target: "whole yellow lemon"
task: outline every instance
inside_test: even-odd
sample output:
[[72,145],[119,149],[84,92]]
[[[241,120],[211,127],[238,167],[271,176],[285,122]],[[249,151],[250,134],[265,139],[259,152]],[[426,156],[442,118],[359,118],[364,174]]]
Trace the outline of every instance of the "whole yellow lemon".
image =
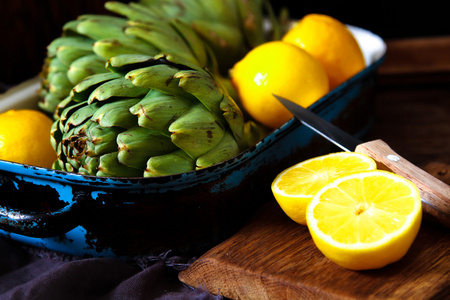
[[56,158],[56,154],[51,145],[50,138],[50,131],[53,121],[43,113],[36,110],[26,109],[10,110],[0,114],[0,159],[30,165],[51,168],[52,164]]
[[324,66],[329,78],[330,89],[333,89],[365,68],[365,62],[363,54],[356,39],[344,24],[338,20],[330,16],[321,14],[308,14],[301,19],[283,36],[282,41],[293,44],[305,50],[317,59]]
[[266,126],[273,129],[277,128],[294,116],[272,95],[282,96],[304,107],[308,107],[327,93],[329,89],[327,74],[321,65],[315,58],[299,47],[280,41],[272,41],[260,45],[251,50],[238,62],[234,65],[230,73],[232,83],[237,91],[242,106],[249,115],[257,121]]

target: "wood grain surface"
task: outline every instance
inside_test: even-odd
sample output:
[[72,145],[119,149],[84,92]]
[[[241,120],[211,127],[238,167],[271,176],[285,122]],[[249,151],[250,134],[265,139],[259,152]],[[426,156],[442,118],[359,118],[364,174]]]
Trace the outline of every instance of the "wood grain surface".
[[[449,229],[426,218],[423,222],[419,234],[405,257],[395,263],[378,270],[353,271],[340,267],[325,258],[315,246],[306,227],[296,224],[285,215],[274,200],[268,203],[244,228],[229,239],[210,250],[194,262],[191,267],[179,274],[180,280],[188,285],[207,289],[211,292],[232,299],[446,299],[450,299],[450,234]],[[395,151],[403,157],[445,183],[450,185],[450,50],[450,37],[422,39],[410,39],[387,41],[388,53],[384,64],[379,71],[375,102],[375,124],[365,140],[382,139]]]
[[449,297],[450,243],[450,235],[440,225],[423,224],[415,241],[405,257],[398,262],[378,270],[360,271],[352,271],[339,266],[325,258],[314,244],[306,226],[300,226],[289,219],[273,201],[258,213],[253,220],[238,233],[201,257],[188,269],[180,273],[179,277],[181,281],[195,287],[205,287],[212,293],[235,299],[368,299],[372,298],[433,299]]

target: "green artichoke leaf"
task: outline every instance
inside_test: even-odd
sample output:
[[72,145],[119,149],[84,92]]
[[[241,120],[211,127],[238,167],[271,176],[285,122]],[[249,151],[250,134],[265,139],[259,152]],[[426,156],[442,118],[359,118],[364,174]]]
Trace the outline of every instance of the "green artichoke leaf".
[[57,147],[55,149],[57,154],[57,158],[54,163],[54,167],[59,170],[62,170],[70,172],[69,170],[65,168],[67,159],[62,149],[62,143],[58,143]]
[[138,117],[138,125],[147,128],[154,130],[170,137],[170,133],[168,129],[171,123],[177,119],[182,115],[189,110],[192,104],[192,100],[182,97],[168,94],[155,90],[150,90],[150,92],[135,105],[130,108],[130,112]]
[[65,166],[63,167],[65,171],[70,172],[76,172],[76,170],[70,163],[64,162],[60,162],[60,166],[61,165]]
[[124,78],[116,78],[118,79],[113,79],[104,83],[99,86],[89,95],[88,102],[90,104],[96,101],[104,101],[109,99],[113,97],[137,97],[142,96],[148,93],[149,89],[140,87],[133,85],[131,81]]
[[187,92],[193,95],[206,107],[218,116],[223,116],[223,117],[230,127],[236,139],[240,140],[243,134],[244,118],[242,112],[236,103],[229,96],[226,90],[221,86],[219,81],[215,80],[208,72],[188,71],[181,71],[175,76],[180,79],[179,86]]
[[76,29],[79,34],[87,36],[93,40],[97,40],[107,38],[111,38],[119,36],[124,35],[123,31],[126,25],[128,19],[111,16],[108,18],[100,18],[94,15],[92,16],[81,20],[77,25]]
[[67,71],[67,76],[70,82],[73,86],[77,84],[85,78],[95,74],[109,72],[105,66],[105,61],[96,54],[92,54],[84,56],[77,59],[71,63],[69,68]]
[[115,16],[107,14],[82,14],[77,17],[77,20],[81,22],[85,20],[91,19],[95,19],[99,21],[101,21],[105,23],[109,23],[113,24],[117,26],[122,26],[124,23],[124,19],[123,17]]
[[71,100],[78,102],[82,102],[87,100],[90,94],[98,87],[102,84],[109,81],[114,79],[118,79],[122,77],[120,74],[112,73],[106,72],[108,73],[101,73],[89,76],[84,79],[74,86],[72,90],[71,96]]
[[215,20],[204,20],[200,19],[193,22],[191,25],[195,32],[215,50],[215,54],[219,56],[220,53],[226,54],[228,50],[228,56],[233,56],[237,53],[243,53],[242,47],[246,47],[243,43],[242,34],[238,27],[232,27],[227,24],[218,22]]
[[80,125],[92,117],[97,110],[98,110],[99,104],[87,105],[80,103],[70,107],[64,111],[61,117],[62,122],[64,122],[64,127],[62,131],[65,132],[69,131],[71,127],[72,128]]
[[96,175],[98,168],[100,159],[98,158],[100,157],[95,157],[87,156],[84,163],[78,170],[78,173],[84,175]]
[[62,165],[62,162],[58,159],[56,159],[53,163],[52,165],[52,169],[60,171],[65,171],[65,170]]
[[127,129],[131,128],[135,126],[137,122],[137,117],[131,113],[130,113],[129,109],[138,103],[142,98],[119,98],[111,102],[106,103],[96,110],[92,116],[91,120],[98,123],[103,127],[119,127]]
[[[183,2],[174,1],[170,0],[142,0],[138,3],[145,7],[162,18],[170,19],[175,18],[179,18],[187,22],[208,16],[207,10],[203,1],[193,0],[183,0]],[[135,4],[129,4],[134,6]]]
[[49,92],[41,89],[40,94],[41,98],[38,103],[38,107],[44,111],[47,112],[54,112],[61,101],[61,99],[56,97],[56,96]]
[[49,92],[53,94],[55,98],[61,99],[65,98],[70,92],[73,86],[69,80],[66,72],[55,72],[48,76],[48,86]]
[[214,148],[220,141],[223,137],[225,130],[217,116],[212,113],[202,104],[199,102],[193,104],[190,109],[176,120],[169,126],[169,130],[172,134],[171,135],[172,142],[193,158],[196,158]]
[[133,37],[125,36],[117,37],[98,40],[92,45],[93,52],[106,61],[112,57],[124,54],[138,54],[149,55],[153,56],[159,53],[157,49],[150,44],[140,39]]
[[231,133],[227,131],[218,145],[199,157],[196,161],[196,169],[199,169],[211,166],[213,165],[231,158],[239,154],[239,147],[234,137]]
[[246,1],[238,0],[232,0],[236,2],[238,12],[236,14],[239,18],[240,27],[242,31],[248,49],[251,49],[265,42],[264,22],[263,7],[270,9],[270,5],[262,5],[267,1],[263,0]]
[[78,18],[74,20],[70,20],[66,22],[63,26],[63,32],[62,36],[66,37],[69,36],[82,36],[78,33],[77,28],[78,24],[83,21]]
[[131,20],[151,21],[160,17],[150,10],[141,8],[143,7],[136,5],[127,4],[117,1],[107,1],[105,4],[105,8],[110,11],[116,13],[125,17]]
[[206,47],[205,46],[204,42],[191,26],[179,19],[173,18],[170,23],[172,27],[176,30],[179,36],[183,38],[184,42],[189,48],[191,52],[194,56],[200,67],[206,67],[211,65],[209,61],[210,57]]
[[237,141],[241,140],[243,136],[244,126],[244,118],[242,112],[232,98],[226,93],[224,98],[220,104],[220,108],[223,112],[223,115],[231,129],[233,134]]
[[163,155],[164,154],[175,151],[177,148],[172,142],[170,138],[150,129],[145,128],[138,126],[136,126],[121,133],[117,136],[118,152],[118,161],[124,165],[142,170],[145,170],[147,161],[153,156]]
[[53,123],[50,130],[50,141],[53,148],[53,149],[57,150],[59,143],[62,139],[62,133],[60,129],[62,127],[60,124],[61,120],[59,119],[58,119],[53,122]]
[[212,50],[214,54],[218,59],[218,73],[225,73],[233,66],[235,62],[242,58],[245,53],[247,48],[243,43],[243,39],[241,31],[237,28],[231,27],[225,24],[218,23],[213,20],[197,20],[191,25],[195,30]]
[[47,67],[48,76],[49,76],[54,73],[63,72],[67,72],[67,71],[69,67],[65,64],[60,61],[57,57],[52,57],[54,58],[50,58],[48,62]]
[[188,155],[187,153],[180,149],[173,152],[166,154],[158,156],[154,156],[149,159],[145,170],[143,176],[146,177],[151,177],[164,176],[182,173],[193,171],[195,167],[195,160]]
[[[53,116],[55,120],[59,119],[63,119],[64,122],[70,114],[66,111],[65,110],[70,107],[73,106],[78,103],[78,104],[83,105],[79,103],[81,102],[76,102],[72,101],[72,97],[70,96],[69,96],[65,98],[58,103],[55,109],[54,116]],[[64,114],[64,118],[63,116]]]
[[[175,28],[166,20],[162,21],[145,22],[139,21],[129,21],[129,27],[125,28],[125,33],[139,38],[151,44],[156,48],[160,50],[161,53],[171,53],[176,52],[178,56],[182,57],[189,62],[198,66],[204,66],[201,61],[199,61],[191,47]],[[201,47],[201,44],[196,45]]]
[[155,63],[155,58],[152,56],[141,54],[123,54],[116,56],[112,57],[107,61],[106,66],[107,69],[114,73],[117,73],[122,75],[127,73],[133,70],[141,68],[146,67]]
[[50,58],[50,57],[45,60],[43,68],[41,74],[41,87],[39,91],[40,96],[41,96],[37,106],[43,110],[49,112],[54,112],[59,102],[63,99],[67,97],[70,92],[70,81],[67,74],[68,70],[68,66],[62,63],[56,57]]
[[205,68],[196,64],[191,62],[192,61],[187,60],[182,56],[175,52],[166,52],[155,56],[154,59],[161,63],[167,64],[171,64],[172,65],[180,70],[204,70]]
[[139,87],[158,90],[162,92],[183,97],[189,98],[191,96],[183,90],[178,87],[178,80],[174,76],[179,70],[173,66],[168,64],[156,64],[151,66],[134,70],[127,73],[125,77],[126,79],[130,80],[133,85]]
[[78,16],[75,20],[71,20],[67,22],[63,25],[63,36],[80,36],[85,37],[86,35],[79,31],[78,25],[83,22],[90,19],[95,19],[98,23],[100,20],[103,24],[99,26],[108,26],[113,23],[116,26],[123,26],[124,22],[124,18],[105,14],[84,14]]
[[[136,54],[124,54],[113,57],[107,61],[106,68],[112,72],[127,76],[129,72],[136,71],[139,73],[143,72],[136,70],[154,66],[159,65],[166,65],[171,68],[175,70],[181,70],[196,69],[201,70],[201,68],[194,64],[186,60],[179,56],[169,53],[164,53],[153,56]],[[173,72],[169,72],[170,75]]]
[[[218,23],[226,24],[230,27],[239,27],[238,19],[237,8],[236,0],[210,0],[205,2],[205,6],[206,12],[203,18],[198,18],[195,20],[201,19],[215,21]],[[203,2],[204,1],[198,1]]]
[[[165,19],[167,15],[164,15],[160,9],[156,9],[156,7],[150,7],[141,3],[141,1],[136,1],[138,2],[130,2],[129,5],[133,10],[142,12],[149,16],[154,20],[155,19]],[[129,18],[132,20],[141,20],[143,19],[137,18]]]
[[141,170],[123,165],[119,162],[117,157],[118,153],[117,152],[113,152],[100,156],[97,168],[96,176],[107,177],[143,177],[143,170]]
[[[64,131],[65,123],[70,116],[78,109],[84,106],[84,103],[71,103],[71,101],[70,97],[66,97],[60,104],[61,104],[61,113],[58,119],[60,120],[60,129],[63,133]],[[66,105],[63,108],[62,105]]]
[[118,151],[118,146],[116,140],[117,140],[117,136],[125,130],[124,128],[116,127],[104,127],[94,122],[92,122],[93,125],[88,128],[86,132],[87,139],[86,148],[86,155],[89,157],[96,157],[105,154]]
[[56,56],[60,62],[68,66],[74,61],[79,58],[84,56],[93,54],[92,48],[91,44],[88,49],[83,49],[75,46],[67,45],[63,45],[59,47],[58,47],[56,52]]
[[63,47],[71,47],[76,49],[80,49],[80,51],[91,51],[94,40],[88,38],[83,36],[62,36],[53,40],[47,47],[47,53],[48,57],[55,57],[59,48]]
[[184,71],[181,71],[175,74],[174,77],[180,80],[178,86],[186,92],[194,96],[206,107],[216,115],[221,115],[222,113],[220,108],[220,104],[224,97],[224,92],[219,86],[217,81],[207,72],[203,70],[200,71],[196,70],[188,70]]

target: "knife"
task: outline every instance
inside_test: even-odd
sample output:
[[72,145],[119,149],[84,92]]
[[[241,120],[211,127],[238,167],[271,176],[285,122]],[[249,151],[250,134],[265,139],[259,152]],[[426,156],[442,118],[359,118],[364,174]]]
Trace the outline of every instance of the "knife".
[[367,142],[363,142],[322,118],[310,110],[304,108],[289,100],[279,96],[274,95],[301,123],[322,136],[343,150],[349,152],[357,152],[365,154],[374,159],[377,163],[378,168],[390,171],[408,179],[416,185],[421,195],[423,212],[447,227],[450,227],[450,186],[411,163],[392,150],[389,145],[380,139]]

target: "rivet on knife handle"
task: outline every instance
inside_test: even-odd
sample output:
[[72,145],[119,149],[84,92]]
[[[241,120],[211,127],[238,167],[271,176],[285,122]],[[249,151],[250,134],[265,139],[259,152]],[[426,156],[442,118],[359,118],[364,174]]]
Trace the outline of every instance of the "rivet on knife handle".
[[363,153],[371,157],[377,162],[380,169],[386,169],[408,179],[414,183],[419,190],[421,195],[424,213],[430,215],[445,226],[450,227],[450,186],[406,160],[396,153],[382,140],[375,140],[358,145],[355,150],[356,152]]

